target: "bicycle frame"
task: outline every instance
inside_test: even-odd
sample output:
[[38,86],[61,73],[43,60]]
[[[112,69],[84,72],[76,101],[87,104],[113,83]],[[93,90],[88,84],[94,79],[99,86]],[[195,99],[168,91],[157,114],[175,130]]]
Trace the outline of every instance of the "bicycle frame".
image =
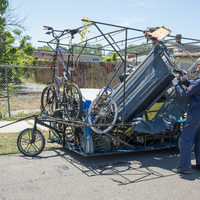
[[[46,29],[50,30],[47,34],[52,34],[52,35],[54,39],[46,43],[51,49],[55,53],[53,57],[53,62],[51,66],[51,69],[53,69],[53,74],[52,81],[50,82],[52,89],[49,88],[49,86],[44,89],[42,93],[41,100],[43,112],[45,109],[46,105],[48,105],[50,110],[48,111],[52,112],[55,105],[55,109],[62,109],[63,113],[64,116],[77,118],[81,117],[82,99],[81,91],[80,90],[76,84],[72,83],[72,75],[71,71],[73,71],[70,65],[70,55],[73,59],[73,56],[72,39],[73,39],[75,34],[78,33],[78,29],[67,29],[63,31],[54,30],[53,28],[44,26]],[[66,34],[70,34],[70,44],[68,49],[63,48],[62,45],[64,44],[60,44],[60,38]],[[68,51],[68,61],[67,63],[65,62],[63,57],[61,48]],[[59,61],[59,57],[60,57],[60,61],[63,68],[62,76],[59,76],[59,63],[56,63]],[[47,96],[46,103],[44,101],[44,96],[51,94],[53,95],[51,97]],[[58,70],[56,73],[55,69],[57,65]],[[71,83],[67,83],[68,80],[71,80]],[[58,36],[57,34],[56,36],[55,32],[59,32]],[[52,44],[55,44],[55,48],[53,48]],[[72,58],[72,67],[73,65],[73,60]],[[53,101],[50,100],[53,98]]]
[[[62,81],[62,78],[59,77],[54,74],[53,79],[54,84],[59,98],[59,101],[62,102],[62,96],[60,90],[60,86],[59,86],[57,81],[56,78],[60,80],[59,81],[63,82]],[[65,90],[65,85],[64,83],[64,87],[63,94]]]
[[[53,77],[52,82],[54,82],[55,87],[58,98],[60,103],[63,101],[63,97],[62,97],[60,89],[60,85],[66,81],[68,81],[68,77],[72,76],[71,75],[71,70],[69,70],[69,63],[70,56],[73,56],[70,49],[71,49],[72,40],[73,36],[73,34],[71,34],[70,41],[70,45],[68,51],[68,61],[67,66],[66,66],[62,53],[60,49],[60,40],[59,38],[63,36],[65,31],[67,32],[65,33],[70,33],[71,30],[66,30],[62,31],[60,35],[58,36],[55,35],[54,31],[51,27],[47,27],[47,28],[52,30],[52,32],[51,32],[56,41],[56,47],[55,49],[50,45],[51,41],[49,42],[47,42],[47,44],[55,53],[53,60],[53,64],[52,64],[51,68],[53,68]],[[59,76],[59,71],[57,76],[55,73],[55,70],[56,62],[58,58],[59,55],[60,59],[62,65],[64,69],[61,79]],[[64,96],[65,89],[65,85],[64,83],[63,94]],[[60,84],[57,82],[60,81]],[[59,30],[58,32],[60,32]]]
[[[74,57],[73,56],[72,45],[72,39],[73,39],[75,34],[78,33],[80,28],[76,29],[67,29],[62,31],[56,30],[55,31],[52,27],[44,26],[45,29],[50,30],[47,34],[52,34],[52,35],[54,39],[49,42],[46,42],[47,44],[51,49],[51,50],[55,52],[54,58],[53,61],[53,67],[55,67],[56,63],[55,63],[59,55],[64,70],[63,75],[67,82],[69,76],[73,75],[71,73],[73,66],[73,58],[72,61],[72,66],[70,69],[70,56]],[[67,34],[70,34],[69,48],[67,49],[60,46],[60,38]],[[68,51],[68,61],[67,65],[65,64],[62,53],[60,49],[61,48]],[[55,40],[56,42],[56,46],[55,50],[50,44]],[[59,32],[61,34],[57,35],[55,34],[55,32]],[[59,73],[58,74],[59,76]]]

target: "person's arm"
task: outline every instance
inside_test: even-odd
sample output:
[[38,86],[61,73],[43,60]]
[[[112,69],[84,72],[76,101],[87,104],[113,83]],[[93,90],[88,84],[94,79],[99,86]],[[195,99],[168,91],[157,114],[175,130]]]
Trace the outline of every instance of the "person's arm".
[[186,87],[190,87],[188,86],[190,85],[192,81],[187,79],[184,77],[182,79],[182,84],[186,86]]
[[[196,80],[198,81],[188,81],[191,83],[189,84],[187,89],[183,89],[183,86],[182,88],[181,84],[176,85],[176,91],[181,97],[186,98],[187,98],[193,95],[198,91],[200,90],[200,80]],[[188,84],[188,82],[185,83]]]

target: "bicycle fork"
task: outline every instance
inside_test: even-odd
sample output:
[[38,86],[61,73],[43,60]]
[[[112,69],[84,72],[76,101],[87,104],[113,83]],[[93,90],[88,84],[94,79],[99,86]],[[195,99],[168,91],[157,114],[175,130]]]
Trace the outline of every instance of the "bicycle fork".
[[32,132],[30,142],[30,144],[33,144],[34,143],[36,138],[35,133],[34,135],[36,128],[37,130],[37,124],[36,126],[37,122],[37,116],[35,116],[33,129]]

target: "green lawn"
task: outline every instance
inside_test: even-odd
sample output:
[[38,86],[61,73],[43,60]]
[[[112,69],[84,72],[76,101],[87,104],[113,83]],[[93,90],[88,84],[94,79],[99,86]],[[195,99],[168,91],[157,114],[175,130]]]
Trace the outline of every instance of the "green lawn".
[[[20,133],[0,133],[0,153],[1,155],[4,154],[16,153],[20,153],[17,147],[17,138],[19,134]],[[46,142],[45,143],[45,150],[50,149],[61,148],[62,146],[56,143],[47,143],[48,137],[48,133],[43,131],[42,133],[44,134]]]

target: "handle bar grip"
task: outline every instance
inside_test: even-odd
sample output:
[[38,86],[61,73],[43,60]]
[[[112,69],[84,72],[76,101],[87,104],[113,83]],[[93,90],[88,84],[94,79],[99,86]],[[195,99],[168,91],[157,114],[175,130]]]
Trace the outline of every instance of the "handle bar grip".
[[49,30],[52,30],[54,28],[47,26],[42,26],[45,28]]

